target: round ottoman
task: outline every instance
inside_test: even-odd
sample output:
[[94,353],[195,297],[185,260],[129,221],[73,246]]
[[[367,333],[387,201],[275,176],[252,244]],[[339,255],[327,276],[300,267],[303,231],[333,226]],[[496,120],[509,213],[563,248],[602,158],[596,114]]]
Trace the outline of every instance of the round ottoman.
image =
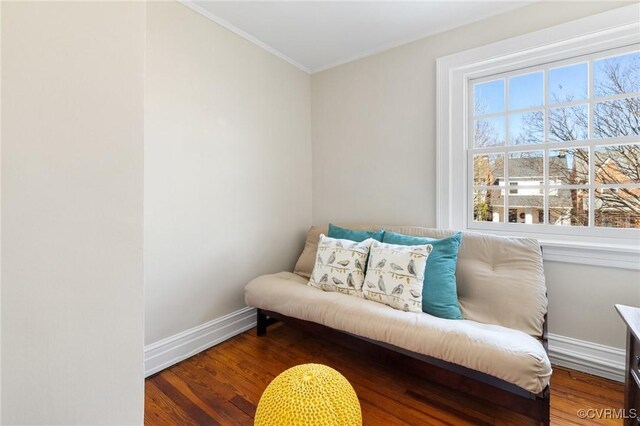
[[316,425],[320,426],[339,425],[349,426],[354,425],[362,425],[361,409],[356,393],[346,378],[337,371],[327,366],[319,364],[304,364],[287,369],[279,375],[268,385],[260,399],[255,416],[255,426],[301,425],[309,426]]

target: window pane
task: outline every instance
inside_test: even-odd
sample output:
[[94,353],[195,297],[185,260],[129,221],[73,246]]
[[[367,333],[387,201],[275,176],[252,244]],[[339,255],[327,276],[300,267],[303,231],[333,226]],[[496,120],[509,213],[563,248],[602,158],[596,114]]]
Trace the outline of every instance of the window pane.
[[509,119],[509,145],[522,145],[542,143],[544,136],[544,116],[542,111],[536,111],[534,112],[520,113],[510,114]]
[[588,219],[589,211],[588,207],[589,199],[587,189],[554,189],[549,191],[549,208],[548,212],[549,218],[549,223],[553,225],[572,226],[588,226]]
[[515,184],[519,186],[528,185],[539,185],[544,184],[544,151],[527,151],[525,152],[513,152],[509,154],[508,161],[508,177],[510,185]]
[[630,145],[622,145],[599,147],[594,150],[595,172],[595,182],[603,184],[627,184],[640,183],[640,144],[634,144]]
[[474,143],[475,147],[485,147],[501,145],[505,145],[505,129],[506,125],[504,116],[498,117],[491,117],[493,118],[475,120],[474,133]]
[[504,212],[502,190],[474,190],[474,197],[473,202],[474,212],[474,221],[500,222],[504,220]]
[[577,64],[549,70],[548,75],[548,95],[550,104],[556,103],[573,101],[587,99],[588,95],[588,63]]
[[559,62],[544,70],[524,69],[515,73],[489,77],[495,80],[472,84],[474,132],[472,148],[489,148],[473,151],[473,221],[537,224],[546,223],[551,225],[580,227],[591,226],[615,228],[640,228],[640,53],[635,45],[636,51],[596,60],[585,57],[573,59],[574,63]]
[[596,96],[606,96],[640,91],[640,52],[634,52],[629,54],[594,61],[594,87]]
[[549,141],[569,141],[586,139],[588,135],[588,109],[587,105],[576,106],[551,109],[549,115]]
[[512,110],[529,108],[543,105],[543,71],[509,78],[509,109]]
[[504,176],[504,154],[484,154],[482,155],[474,155],[474,161],[473,165],[474,173],[474,185],[479,186],[483,186],[498,185],[499,179]]
[[488,114],[505,111],[504,83],[503,79],[483,83],[475,84],[474,89],[474,93],[475,115]]
[[640,135],[640,97],[634,97],[605,102],[595,104],[594,112],[594,137],[599,138]]
[[589,152],[588,148],[570,148],[559,150],[550,150],[548,159],[549,169],[549,185],[569,185],[584,184],[588,183],[589,175]]
[[623,188],[597,189],[595,192],[595,225],[601,227],[628,228],[640,228],[640,186],[636,188]]
[[544,220],[543,212],[544,206],[544,188],[540,187],[521,187],[516,184],[517,190],[510,184],[509,207],[509,222],[513,223],[542,224]]

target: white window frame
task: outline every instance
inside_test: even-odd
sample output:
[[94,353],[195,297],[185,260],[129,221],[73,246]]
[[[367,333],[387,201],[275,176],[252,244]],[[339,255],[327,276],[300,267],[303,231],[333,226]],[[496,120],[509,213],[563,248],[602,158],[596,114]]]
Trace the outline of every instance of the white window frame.
[[[525,236],[537,238],[543,247],[544,258],[548,260],[640,270],[640,230],[618,229],[607,228],[585,233],[571,227],[559,226],[557,232],[548,229],[543,232],[535,228],[541,225],[513,224],[504,224],[496,229],[491,223],[481,224],[470,222],[468,184],[471,172],[467,154],[469,144],[469,81],[522,68],[527,68],[633,44],[640,43],[640,5],[631,5],[557,26],[444,57],[437,59],[437,184],[436,195],[437,227],[448,229],[479,230],[500,235]],[[538,149],[528,146],[519,151]]]

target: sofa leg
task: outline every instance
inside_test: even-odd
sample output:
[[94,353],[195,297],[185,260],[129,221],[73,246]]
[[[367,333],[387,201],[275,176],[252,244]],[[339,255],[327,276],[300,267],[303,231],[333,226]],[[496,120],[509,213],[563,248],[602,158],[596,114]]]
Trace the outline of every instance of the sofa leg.
[[257,335],[262,336],[266,334],[268,326],[277,322],[277,319],[270,316],[262,310],[257,309]]
[[543,395],[544,395],[543,401],[542,412],[542,417],[543,419],[541,423],[544,426],[549,426],[550,424],[550,386],[548,385],[544,391]]
[[547,413],[545,419],[541,422],[542,424],[542,426],[550,426],[550,412],[548,415]]
[[257,311],[257,336],[262,336],[266,334],[267,330],[268,321],[267,320],[267,315],[265,315],[259,308]]

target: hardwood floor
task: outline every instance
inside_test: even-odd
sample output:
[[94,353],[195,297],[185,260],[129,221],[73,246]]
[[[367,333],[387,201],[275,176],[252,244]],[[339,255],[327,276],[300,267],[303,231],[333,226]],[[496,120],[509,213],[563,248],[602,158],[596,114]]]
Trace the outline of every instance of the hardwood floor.
[[[296,330],[284,324],[270,326],[267,336],[256,337],[255,329],[248,331],[148,378],[146,382],[145,425],[251,425],[257,404],[263,391],[273,378],[286,369],[295,365],[311,362],[326,364],[341,372],[352,384],[360,400],[364,425],[528,425],[536,422],[506,410],[471,399],[442,387],[423,382],[406,374],[395,372],[391,366],[383,366],[371,361],[362,359],[358,354]],[[577,417],[577,411],[582,408],[623,408],[623,384],[555,366],[551,388],[551,423],[555,425],[603,425],[622,424],[622,420],[583,420]]]

